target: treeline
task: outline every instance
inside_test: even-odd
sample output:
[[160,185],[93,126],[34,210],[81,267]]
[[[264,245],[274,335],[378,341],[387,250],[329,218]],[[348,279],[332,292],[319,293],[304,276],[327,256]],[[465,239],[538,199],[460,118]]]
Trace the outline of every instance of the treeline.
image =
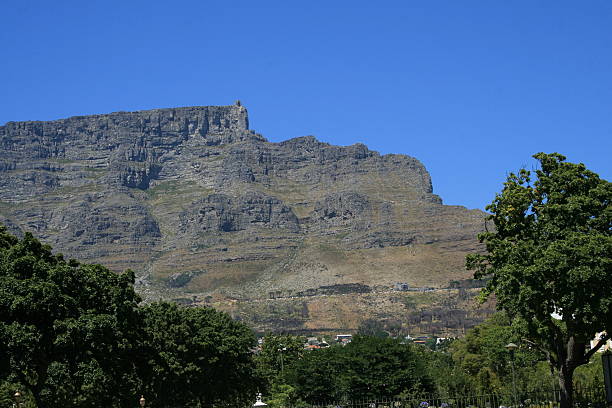
[[19,389],[24,395],[25,407],[136,407],[141,395],[145,395],[149,406],[168,407],[240,406],[247,399],[251,400],[257,386],[252,350],[255,340],[249,328],[210,308],[186,308],[162,302],[141,306],[141,300],[134,290],[134,274],[130,271],[117,275],[101,265],[87,265],[52,254],[50,247],[42,244],[28,233],[20,240],[6,233],[5,227],[0,226],[0,406],[11,406],[11,396]]
[[[552,390],[559,387],[557,376],[552,372],[543,354],[521,341],[523,333],[510,325],[510,321],[505,314],[499,312],[482,324],[470,330],[464,338],[418,345],[400,338],[391,338],[382,330],[363,330],[370,335],[357,335],[347,346],[333,345],[329,348],[310,351],[302,349],[303,338],[287,335],[269,335],[265,337],[260,351],[255,357],[258,375],[263,381],[261,387],[271,408],[309,406],[308,404],[348,400],[378,400],[386,398],[410,398],[428,400],[432,395],[449,398],[490,394],[513,395],[515,384],[517,398],[522,401],[535,393],[552,395]],[[596,389],[599,393],[603,384],[601,357],[596,355],[590,363],[577,369],[574,380],[577,389]],[[520,347],[512,354],[504,347],[509,343],[515,343]],[[515,371],[513,380],[512,363]]]
[[[514,355],[515,376],[518,392],[552,389],[555,379],[541,354],[521,343],[524,333],[511,328],[509,319],[501,313],[469,331],[464,338],[428,347],[411,343],[402,337],[390,338],[385,326],[373,321],[366,322],[350,344],[311,351],[304,350],[304,337],[285,335],[267,335],[258,349],[251,328],[212,308],[184,307],[164,302],[143,305],[134,290],[134,274],[130,271],[117,275],[101,265],[89,265],[65,259],[29,234],[18,240],[0,226],[0,406],[12,406],[11,396],[19,389],[24,395],[24,408],[61,408],[137,407],[140,395],[145,395],[149,407],[247,407],[252,405],[255,392],[261,391],[271,408],[329,401],[436,395],[464,395],[510,391],[512,380],[510,355],[504,346],[511,342],[521,345]],[[602,381],[600,360],[596,357],[593,363],[578,368],[575,378],[577,384],[584,386],[600,385]]]
[[296,406],[311,404],[327,404],[335,401],[373,399],[388,396],[405,395],[416,392],[433,392],[435,384],[426,367],[425,348],[410,344],[405,344],[396,339],[357,335],[347,346],[335,345],[328,348],[309,351],[304,349],[302,338],[289,335],[269,335],[264,338],[261,350],[255,357],[257,365],[258,375],[262,380],[262,389],[268,397],[267,402],[271,407]]

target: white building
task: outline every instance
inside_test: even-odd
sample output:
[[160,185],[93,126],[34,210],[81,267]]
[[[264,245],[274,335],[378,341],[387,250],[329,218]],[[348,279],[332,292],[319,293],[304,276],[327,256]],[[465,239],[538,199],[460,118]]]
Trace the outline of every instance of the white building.
[[[605,334],[605,332],[600,332],[595,335],[595,338],[590,341],[590,345],[592,349],[596,346],[602,336],[603,337]],[[604,345],[597,351],[602,353],[609,350],[612,350],[612,340],[608,339]]]

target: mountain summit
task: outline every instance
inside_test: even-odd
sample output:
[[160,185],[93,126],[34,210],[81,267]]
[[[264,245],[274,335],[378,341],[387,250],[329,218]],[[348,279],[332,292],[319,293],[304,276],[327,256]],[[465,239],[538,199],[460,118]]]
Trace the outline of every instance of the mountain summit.
[[[249,128],[247,109],[239,103],[232,106],[189,107],[73,117],[54,121],[10,122],[0,128],[0,221],[16,234],[29,230],[67,257],[104,264],[115,270],[135,269],[144,297],[180,298],[215,304],[239,316],[250,314],[238,304],[271,303],[263,299],[302,299],[298,312],[266,309],[270,316],[293,315],[290,328],[352,328],[360,318],[325,315],[323,320],[312,317],[324,309],[316,295],[336,296],[384,291],[401,282],[410,287],[446,288],[451,280],[464,280],[463,255],[478,248],[476,236],[483,226],[483,212],[445,204],[433,193],[430,175],[419,160],[405,155],[381,155],[362,144],[335,147],[308,135],[273,144]],[[257,316],[246,317],[261,327],[275,326],[271,321],[257,321]]]

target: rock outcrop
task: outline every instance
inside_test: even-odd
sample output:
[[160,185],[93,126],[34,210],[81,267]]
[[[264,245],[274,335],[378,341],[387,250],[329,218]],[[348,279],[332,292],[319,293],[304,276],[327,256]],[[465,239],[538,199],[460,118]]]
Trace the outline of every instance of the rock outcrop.
[[193,107],[85,116],[45,122],[10,122],[0,128],[0,221],[16,233],[31,231],[66,256],[105,264],[118,271],[129,267],[137,271],[144,295],[179,297],[183,294],[254,299],[267,296],[268,291],[302,292],[335,285],[391,285],[396,281],[443,287],[452,278],[464,278],[463,255],[477,248],[476,233],[482,229],[482,212],[444,204],[433,192],[430,175],[417,159],[404,155],[381,155],[362,144],[342,147],[321,142],[311,135],[273,144],[249,128],[247,110],[239,104],[221,107]]

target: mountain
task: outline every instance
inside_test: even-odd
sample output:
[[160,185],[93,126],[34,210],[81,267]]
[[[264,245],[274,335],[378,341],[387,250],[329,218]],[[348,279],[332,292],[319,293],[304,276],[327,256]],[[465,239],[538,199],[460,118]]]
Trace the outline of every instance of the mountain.
[[[469,325],[476,315],[468,310],[466,291],[458,292],[471,284],[463,266],[465,253],[480,250],[475,236],[484,227],[484,212],[446,205],[433,193],[430,175],[419,160],[405,155],[381,155],[362,144],[335,147],[308,135],[273,144],[249,128],[247,109],[238,102],[232,106],[189,107],[73,117],[54,121],[9,122],[0,127],[0,221],[16,234],[30,231],[67,257],[103,264],[117,271],[130,268],[137,272],[139,289],[146,299],[169,298],[221,308],[261,329],[320,330],[353,330],[365,319],[398,320],[401,327],[416,313],[434,309],[454,296],[458,301],[443,310],[460,310]],[[397,283],[407,283],[398,291]]]

